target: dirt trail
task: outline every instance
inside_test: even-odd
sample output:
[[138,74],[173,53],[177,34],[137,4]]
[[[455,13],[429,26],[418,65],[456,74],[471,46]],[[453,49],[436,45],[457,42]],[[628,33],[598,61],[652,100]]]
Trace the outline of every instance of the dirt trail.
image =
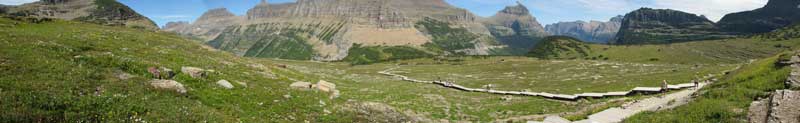
[[[654,111],[667,109],[676,107],[683,104],[691,100],[693,94],[703,87],[711,83],[702,83],[696,88],[688,89],[666,95],[659,97],[653,97],[641,100],[636,101],[629,104],[624,105],[621,107],[616,107],[612,108],[590,115],[588,119],[577,121],[572,122],[574,123],[618,123],[627,118],[641,112],[646,111]],[[530,121],[527,123],[553,123],[549,122]],[[564,119],[557,116],[551,116],[547,118],[556,119]]]

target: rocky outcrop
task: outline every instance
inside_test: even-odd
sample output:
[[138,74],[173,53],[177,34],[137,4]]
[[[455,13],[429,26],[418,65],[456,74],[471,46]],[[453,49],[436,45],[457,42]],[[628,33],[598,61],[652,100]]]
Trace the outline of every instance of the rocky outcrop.
[[660,9],[642,8],[625,15],[619,31],[616,36],[614,44],[653,44],[670,43],[690,41],[713,39],[728,38],[733,36],[720,32],[714,23],[703,16],[699,16],[694,14],[668,9]]
[[114,0],[44,0],[42,1],[26,4],[9,9],[7,13],[16,16],[24,16],[42,18],[53,18],[69,20],[75,20],[111,26],[122,26],[154,30],[158,29],[155,23],[146,17],[139,14],[130,8]]
[[237,16],[224,8],[219,8],[215,9],[211,9],[206,12],[191,24],[187,22],[169,22],[164,26],[163,30],[180,34],[185,36],[202,39],[204,41],[208,41],[215,38],[224,31],[224,29],[230,26],[240,23],[244,20],[242,17]]
[[796,0],[770,0],[763,8],[755,9],[756,10],[727,14],[718,23],[719,27],[726,31],[742,34],[763,33],[772,31],[800,21],[800,1]]
[[624,16],[617,16],[611,19],[607,22],[595,21],[584,22],[586,21],[561,22],[557,23],[548,25],[544,28],[547,32],[553,35],[569,36],[588,42],[601,43],[603,44],[608,43],[613,40],[620,28]]
[[788,65],[792,68],[792,72],[789,74],[789,78],[787,78],[785,83],[787,87],[791,88],[800,89],[800,56],[798,56],[800,52],[797,52],[796,50],[795,55],[790,55],[792,56],[788,59],[785,59],[788,61],[783,61],[782,64]]
[[527,7],[519,3],[514,6],[508,6],[493,16],[489,18],[487,22],[485,22],[487,27],[491,32],[492,35],[498,38],[499,41],[503,43],[508,45],[513,48],[522,49],[526,50],[530,48],[541,38],[549,35],[544,29],[540,23],[530,13]]
[[150,81],[150,85],[157,89],[165,90],[169,90],[177,92],[183,94],[187,93],[187,91],[183,84],[173,80],[163,80],[155,79],[157,80],[152,80]]
[[749,109],[748,120],[752,123],[795,123],[800,122],[800,119],[797,118],[800,117],[800,108],[800,91],[783,90],[779,90],[774,92],[769,98],[760,100],[752,103]]

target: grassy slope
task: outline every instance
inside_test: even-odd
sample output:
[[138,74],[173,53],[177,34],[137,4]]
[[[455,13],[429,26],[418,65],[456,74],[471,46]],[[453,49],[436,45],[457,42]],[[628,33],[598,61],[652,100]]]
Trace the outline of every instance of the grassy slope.
[[725,77],[720,82],[714,83],[710,86],[701,90],[702,95],[692,102],[686,105],[670,110],[655,112],[648,112],[636,115],[626,120],[625,122],[668,123],[682,122],[680,123],[721,122],[731,123],[740,122],[746,122],[747,109],[752,101],[760,97],[766,97],[770,91],[784,88],[783,82],[789,74],[790,69],[785,66],[776,66],[777,56],[757,61]]
[[561,36],[552,36],[550,37],[546,37],[539,43],[535,46],[531,50],[527,55],[531,56],[544,59],[557,58],[565,58],[570,59],[583,58],[587,57],[590,53],[590,47],[586,44],[579,40],[571,37]]
[[361,44],[354,44],[354,46],[350,48],[348,52],[348,56],[341,60],[350,63],[353,65],[360,65],[376,63],[386,61],[390,61],[408,59],[422,58],[433,57],[434,55],[413,47],[407,46],[361,46]]
[[589,56],[596,57],[606,57],[613,61],[640,62],[673,63],[684,64],[709,63],[740,63],[748,60],[765,58],[786,50],[790,50],[794,47],[800,46],[800,42],[796,41],[763,41],[755,39],[727,39],[723,40],[714,40],[671,44],[667,45],[630,45],[626,46],[612,45],[592,45],[593,53]]
[[[200,122],[204,121],[219,122],[268,122],[300,122],[304,119],[315,121],[326,121],[347,120],[348,114],[344,114],[331,107],[335,104],[324,93],[304,92],[286,89],[290,82],[287,77],[315,82],[311,76],[295,74],[289,70],[269,67],[265,70],[247,66],[255,62],[224,53],[211,51],[198,44],[173,35],[150,32],[118,27],[110,27],[72,22],[59,21],[36,24],[0,19],[0,76],[0,122],[107,121],[117,122],[141,119],[151,122]],[[207,79],[193,79],[184,74],[180,74],[175,79],[189,88],[188,94],[180,95],[173,92],[154,90],[147,83],[149,76],[145,71],[148,66],[162,66],[178,70],[182,66],[192,66],[217,70]],[[224,90],[213,83],[222,78],[234,82],[236,89]],[[118,78],[119,73],[130,73],[136,77],[124,80]],[[93,96],[96,88],[104,90],[99,96]],[[333,110],[334,114],[324,115],[323,109]],[[235,83],[242,82],[248,83],[246,88]],[[329,105],[321,106],[320,101],[328,102]],[[276,78],[267,77],[266,74],[275,74]],[[272,66],[269,62],[260,62],[267,66]],[[285,98],[281,95],[291,95],[293,98]]]

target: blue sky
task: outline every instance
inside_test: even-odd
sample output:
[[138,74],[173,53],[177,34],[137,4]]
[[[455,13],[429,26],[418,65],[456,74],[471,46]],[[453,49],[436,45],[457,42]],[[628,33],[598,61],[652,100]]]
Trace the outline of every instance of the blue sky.
[[[521,3],[529,8],[534,16],[544,25],[563,21],[590,20],[606,21],[612,17],[626,13],[642,7],[661,8],[666,8],[679,10],[697,14],[705,15],[713,21],[719,20],[724,14],[754,9],[759,8],[766,4],[767,0],[522,0]],[[256,5],[261,0],[118,0],[151,19],[161,26],[170,21],[193,21],[208,9],[223,7],[227,8],[234,13],[238,15],[243,15],[249,9]],[[509,5],[516,5],[516,0],[444,0],[449,3],[458,7],[467,9],[481,16],[486,17],[491,16],[498,11]],[[13,5],[36,1],[37,0],[0,0],[0,4]],[[294,2],[294,0],[268,0],[271,4]]]

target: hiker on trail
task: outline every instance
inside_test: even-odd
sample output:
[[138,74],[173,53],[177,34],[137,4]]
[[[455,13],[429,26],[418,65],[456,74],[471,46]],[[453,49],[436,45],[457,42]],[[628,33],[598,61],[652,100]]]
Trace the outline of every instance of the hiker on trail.
[[663,80],[662,89],[662,93],[666,93],[669,88],[668,89],[668,84],[666,80]]
[[693,81],[695,88],[699,88],[699,82],[697,80],[693,80]]
[[158,79],[162,79],[161,76],[161,74],[159,70],[157,69],[159,68],[153,67],[149,67],[148,70],[148,72],[152,74],[154,77],[154,78]]

